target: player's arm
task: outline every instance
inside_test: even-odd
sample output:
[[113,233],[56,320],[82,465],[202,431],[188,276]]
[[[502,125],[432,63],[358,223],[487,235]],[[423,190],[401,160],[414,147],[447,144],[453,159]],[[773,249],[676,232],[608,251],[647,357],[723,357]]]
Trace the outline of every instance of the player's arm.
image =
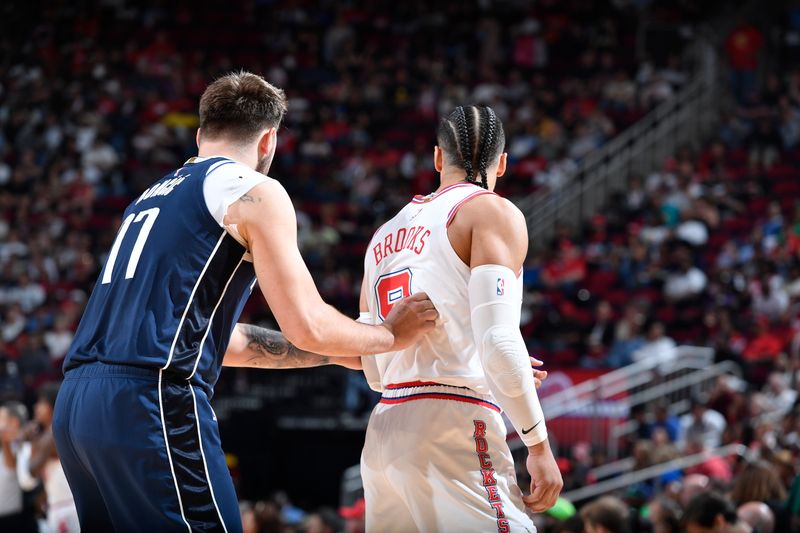
[[48,431],[40,436],[32,445],[30,461],[28,467],[30,474],[34,477],[40,478],[45,464],[49,458],[57,457],[55,442],[52,432]]
[[323,355],[299,349],[287,340],[281,332],[253,325],[240,323],[235,326],[223,360],[223,366],[230,367],[241,367],[271,369],[282,369],[305,368],[334,364],[360,370],[360,360],[352,357],[340,357]]
[[379,326],[359,324],[343,315],[323,301],[301,256],[297,244],[297,229],[294,208],[284,188],[276,180],[269,180],[254,187],[230,206],[225,218],[226,224],[234,224],[251,252],[259,285],[285,337],[297,348],[310,352],[341,356],[358,356],[385,352],[410,345],[434,327],[434,322],[438,315],[424,293],[418,293],[402,300],[397,313]]
[[[376,392],[383,392],[381,376],[377,361],[375,357],[365,356],[360,359],[361,367],[363,371],[369,387]],[[366,271],[365,272],[361,287],[359,305],[359,322],[366,323],[372,323],[372,316],[369,311],[367,300],[368,296],[367,293],[368,289]]]
[[526,497],[526,504],[535,511],[542,512],[555,504],[563,483],[548,442],[546,424],[537,393],[529,355],[519,327],[522,298],[516,278],[527,254],[528,240],[526,223],[523,214],[510,202],[494,195],[482,195],[463,205],[454,222],[454,233],[462,235],[462,241],[468,241],[468,254],[471,273],[469,284],[469,296],[473,334],[491,392],[500,404],[529,450],[528,466],[532,476],[531,496]]

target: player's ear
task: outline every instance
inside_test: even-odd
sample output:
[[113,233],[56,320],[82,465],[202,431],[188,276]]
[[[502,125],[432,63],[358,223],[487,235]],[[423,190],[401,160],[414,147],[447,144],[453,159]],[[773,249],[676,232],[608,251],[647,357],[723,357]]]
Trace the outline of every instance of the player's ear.
[[276,128],[272,127],[267,130],[261,137],[258,144],[258,149],[259,155],[264,154],[269,154],[273,144],[277,142],[277,132]]
[[437,172],[441,173],[443,166],[443,152],[437,144],[434,148],[434,167]]
[[199,149],[200,144],[201,132],[200,128],[199,127],[196,132],[196,144]]
[[496,176],[499,177],[503,176],[505,174],[507,167],[507,153],[503,152],[499,158]]

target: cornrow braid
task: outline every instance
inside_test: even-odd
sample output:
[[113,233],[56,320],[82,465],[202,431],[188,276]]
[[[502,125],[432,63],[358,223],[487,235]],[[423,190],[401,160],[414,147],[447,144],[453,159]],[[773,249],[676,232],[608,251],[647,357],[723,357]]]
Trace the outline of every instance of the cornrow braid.
[[494,111],[489,107],[484,107],[481,114],[485,116],[482,121],[485,125],[480,148],[478,153],[479,167],[481,178],[481,184],[484,189],[488,189],[487,167],[489,162],[488,159],[490,153],[493,153],[496,134],[496,117]]
[[463,106],[457,107],[457,119],[458,121],[457,128],[459,135],[459,149],[464,167],[467,173],[466,180],[470,182],[474,182],[474,170],[472,164],[472,142],[470,129]]
[[[466,173],[465,181],[481,186],[488,189],[488,168],[499,159],[505,144],[505,135],[501,120],[489,106],[459,106],[447,117],[441,119],[437,133],[437,143],[445,154],[444,164],[453,165],[464,169]],[[480,180],[476,179],[479,172]]]

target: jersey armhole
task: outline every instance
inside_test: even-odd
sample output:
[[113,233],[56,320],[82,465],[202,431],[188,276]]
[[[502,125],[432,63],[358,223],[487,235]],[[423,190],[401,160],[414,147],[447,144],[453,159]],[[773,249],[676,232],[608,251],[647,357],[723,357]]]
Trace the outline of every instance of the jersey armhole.
[[456,251],[450,238],[448,230],[460,208],[468,202],[476,197],[489,194],[496,195],[494,192],[486,190],[479,190],[465,197],[454,205],[451,209],[448,215],[444,230],[445,236],[447,240],[447,248],[460,265],[464,265],[467,269],[469,267]]
[[[215,171],[230,164],[242,165],[230,160],[225,160],[211,165],[203,179],[203,194],[209,214],[219,226],[244,247],[249,250],[246,242],[239,232],[236,224],[225,224],[224,220],[230,206],[254,187],[266,181],[269,177],[257,174],[249,168],[240,169],[226,176]],[[250,260],[250,255],[248,250],[245,259]],[[228,170],[235,170],[230,166]]]
[[465,204],[476,197],[489,194],[498,196],[497,194],[491,191],[485,190],[479,190],[467,196],[454,205],[449,212],[445,228],[449,228],[455,217],[459,209]]

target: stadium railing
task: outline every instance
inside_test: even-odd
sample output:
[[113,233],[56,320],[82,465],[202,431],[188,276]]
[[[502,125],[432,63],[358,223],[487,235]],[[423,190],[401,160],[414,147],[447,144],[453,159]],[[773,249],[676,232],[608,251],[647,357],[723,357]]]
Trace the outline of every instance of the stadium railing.
[[[675,357],[667,361],[656,358],[649,358],[607,373],[543,398],[542,405],[547,418],[551,436],[550,441],[556,452],[563,455],[569,447],[579,442],[588,442],[605,450],[609,459],[618,459],[622,440],[636,429],[636,422],[628,420],[631,407],[655,401],[662,401],[671,415],[680,415],[689,411],[691,397],[710,393],[720,376],[742,377],[739,366],[729,361],[713,364],[714,349],[702,347],[680,346],[676,350]],[[515,454],[524,449],[524,445],[514,433],[510,425],[511,434],[509,445]]]
[[563,224],[575,228],[605,204],[611,193],[623,189],[629,176],[651,171],[660,165],[682,145],[697,145],[705,139],[718,117],[721,104],[718,59],[714,46],[701,38],[690,49],[696,65],[694,77],[676,96],[662,103],[643,118],[600,148],[590,153],[559,189],[536,193],[516,201],[517,206],[525,213],[531,243],[542,243],[553,235],[558,225]]
[[731,444],[722,447],[683,457],[654,465],[610,479],[563,493],[562,497],[574,503],[587,500],[624,488],[628,488],[638,483],[656,479],[656,486],[660,483],[659,478],[667,473],[691,467],[705,462],[714,457],[729,457],[734,455],[746,458],[749,450],[742,444]]
[[[718,377],[727,375],[741,377],[741,370],[738,365],[730,361],[724,361],[680,376],[629,396],[627,400],[630,405],[642,404],[662,398],[667,402],[666,406],[669,414],[673,416],[678,416],[688,413],[691,408],[690,396],[695,393],[708,394],[715,385]],[[636,421],[629,420],[624,423],[612,428],[609,437],[609,449],[613,449],[621,438],[629,435],[637,430]]]

